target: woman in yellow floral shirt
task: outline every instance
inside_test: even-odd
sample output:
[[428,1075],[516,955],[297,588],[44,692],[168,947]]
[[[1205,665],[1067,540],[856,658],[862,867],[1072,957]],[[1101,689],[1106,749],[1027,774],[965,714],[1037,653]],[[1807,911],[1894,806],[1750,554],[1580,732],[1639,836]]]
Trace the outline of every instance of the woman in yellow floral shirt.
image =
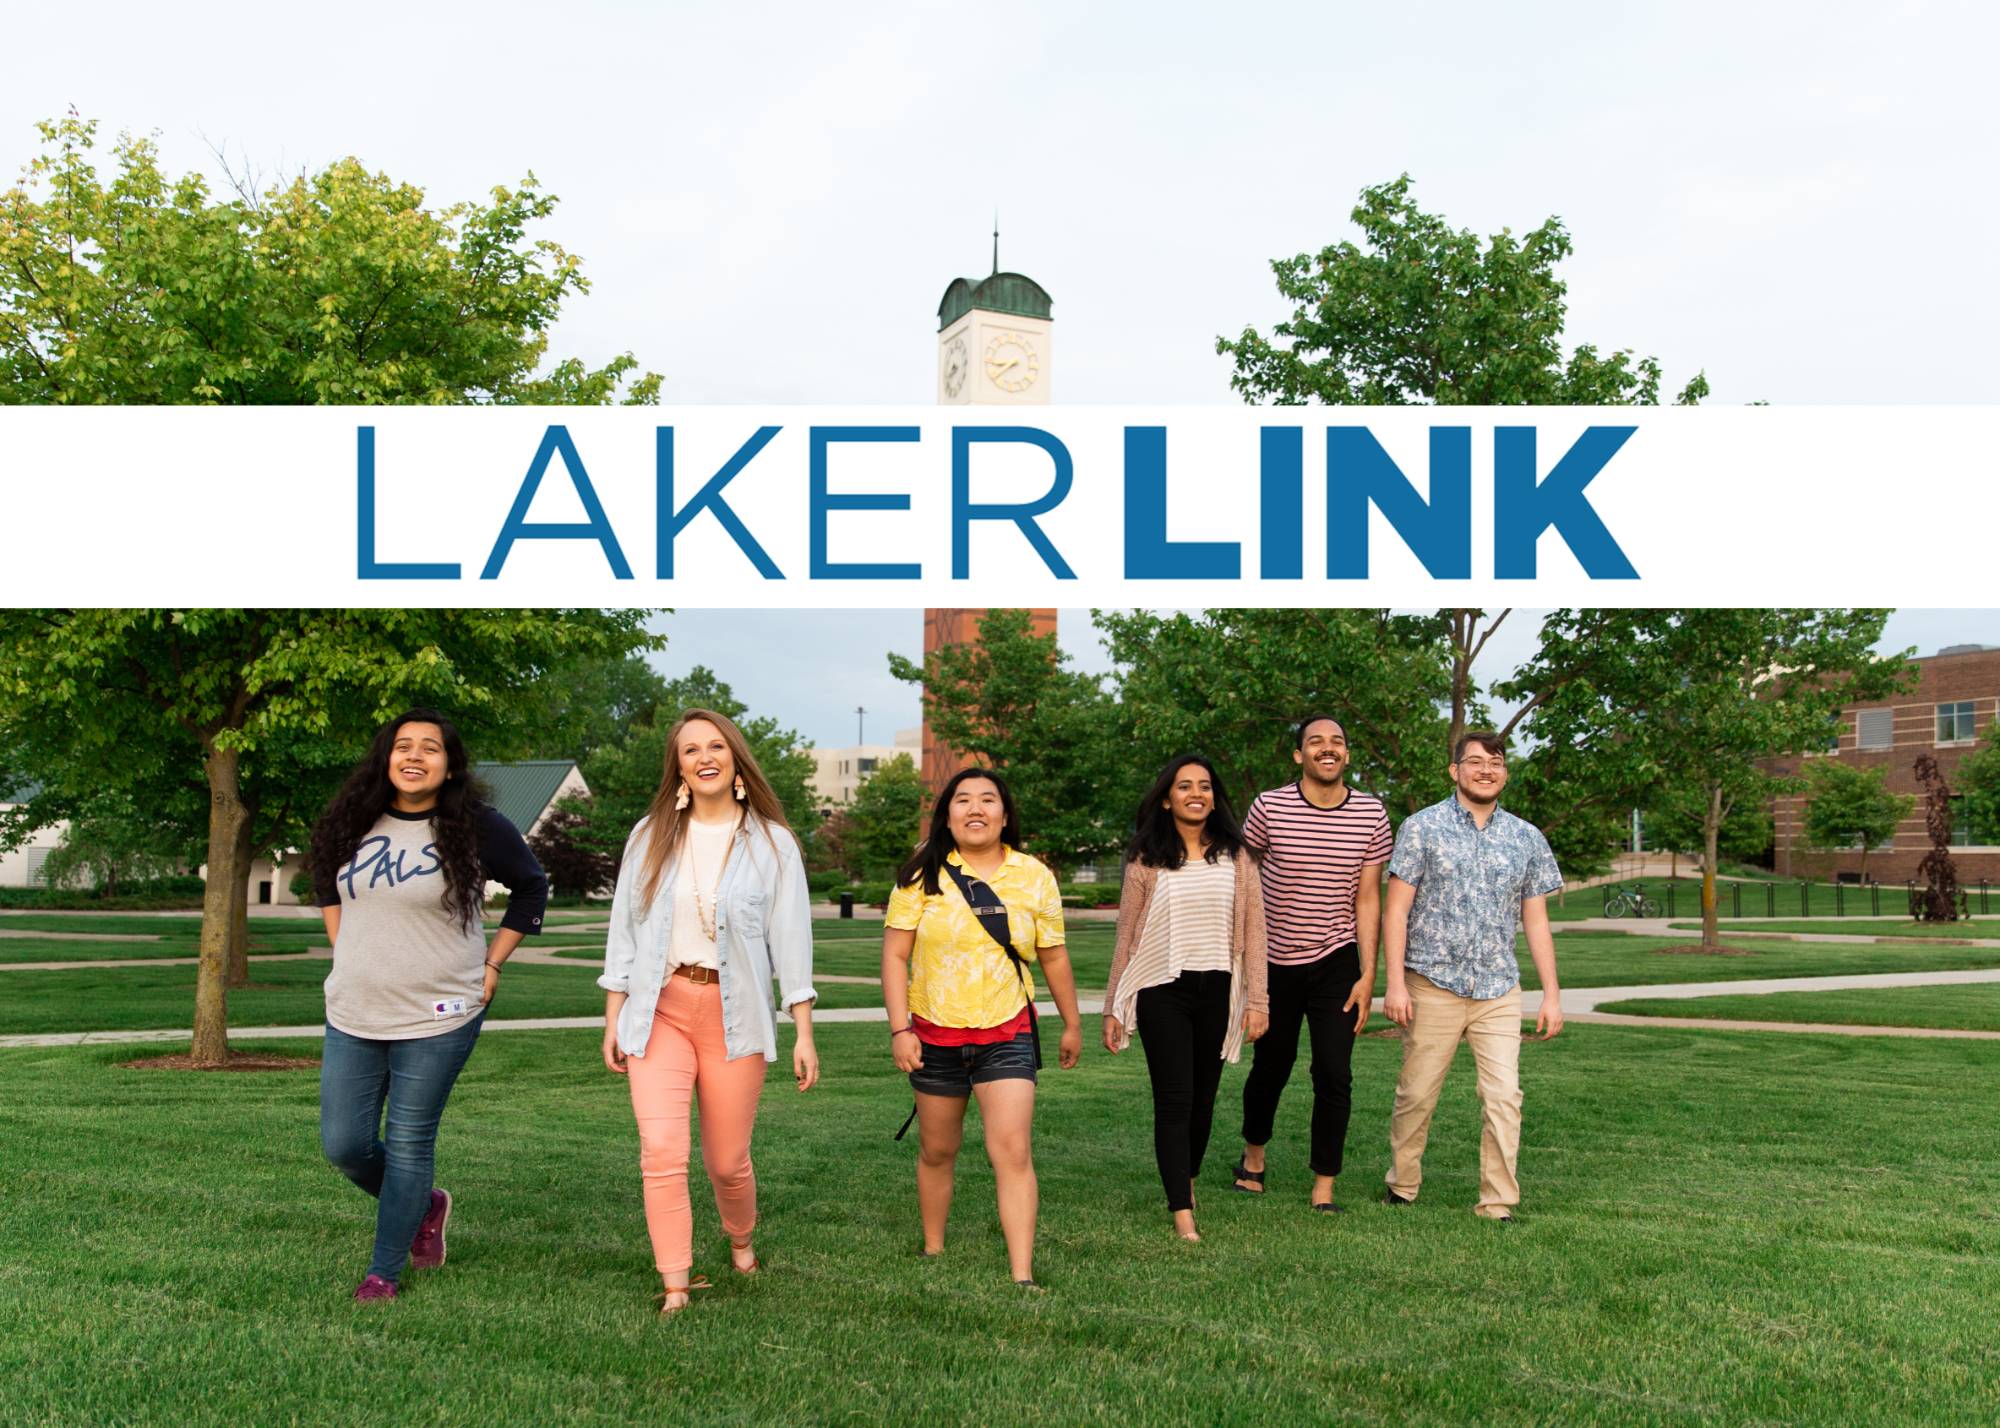
[[1011,794],[997,774],[969,768],[954,775],[937,798],[926,839],[900,871],[885,919],[882,977],[895,1063],[911,1077],[920,1134],[917,1180],[925,1256],[941,1253],[968,1099],[978,1097],[988,1157],[994,1167],[1000,1218],[1014,1283],[1035,1288],[1032,1264],[1038,1193],[1030,1144],[1040,1041],[1034,1025],[1032,963],[1038,962],[1063,1020],[1057,1064],[1070,1069],[1081,1054],[1081,1029],[1056,880],[1045,866],[1018,850],[1019,833]]

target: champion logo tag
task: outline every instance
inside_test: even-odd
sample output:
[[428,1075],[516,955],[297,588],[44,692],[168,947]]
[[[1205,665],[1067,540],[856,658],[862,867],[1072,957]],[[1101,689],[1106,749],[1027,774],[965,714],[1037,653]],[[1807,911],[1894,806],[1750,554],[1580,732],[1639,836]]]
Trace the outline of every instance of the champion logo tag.
[[433,1003],[433,1012],[435,1020],[464,1015],[466,1008],[466,1000],[462,998],[439,999]]

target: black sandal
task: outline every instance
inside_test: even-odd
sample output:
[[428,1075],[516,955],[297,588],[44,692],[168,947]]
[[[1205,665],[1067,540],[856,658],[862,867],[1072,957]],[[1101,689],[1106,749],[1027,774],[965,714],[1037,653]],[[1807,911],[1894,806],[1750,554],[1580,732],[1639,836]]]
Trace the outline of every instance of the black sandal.
[[[1232,1187],[1239,1193],[1258,1195],[1264,1194],[1264,1183],[1267,1171],[1249,1171],[1243,1160],[1240,1159],[1234,1171],[1235,1183]],[[1253,1181],[1257,1188],[1252,1189],[1239,1182],[1246,1180]]]

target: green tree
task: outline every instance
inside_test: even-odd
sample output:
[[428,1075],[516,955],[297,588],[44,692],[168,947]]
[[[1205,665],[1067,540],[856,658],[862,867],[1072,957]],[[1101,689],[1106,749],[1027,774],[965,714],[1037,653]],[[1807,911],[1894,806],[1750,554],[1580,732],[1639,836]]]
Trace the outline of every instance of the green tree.
[[[1706,801],[1700,789],[1677,788],[1663,789],[1643,812],[1644,840],[1651,849],[1699,858],[1706,843]],[[1770,850],[1773,834],[1773,820],[1767,802],[1739,802],[1730,809],[1718,832],[1717,857],[1740,862],[1760,861]]]
[[[1565,356],[1566,286],[1554,270],[1572,252],[1572,239],[1557,216],[1518,239],[1507,229],[1485,240],[1415,205],[1409,175],[1365,190],[1350,216],[1363,237],[1271,262],[1280,294],[1294,311],[1266,337],[1250,326],[1236,339],[1218,338],[1216,351],[1233,359],[1232,388],[1253,404],[1652,405],[1659,401],[1661,371],[1658,360],[1622,350],[1606,356],[1587,343]],[[1448,750],[1483,713],[1471,672],[1480,651],[1511,612],[1460,608],[1438,611],[1451,655],[1449,714],[1443,742]],[[1693,405],[1709,393],[1705,375],[1697,374],[1679,393],[1677,404]],[[1566,678],[1562,671],[1544,670],[1545,686]]]
[[[114,147],[116,173],[105,181],[92,159],[97,125],[74,116],[39,125],[43,146],[15,187],[0,195],[0,403],[269,404],[605,403],[638,368],[630,353],[594,370],[570,358],[536,375],[564,300],[589,288],[577,258],[551,241],[525,237],[556,206],[531,175],[513,188],[494,188],[489,201],[428,208],[424,191],[345,159],[267,190],[216,197],[198,175],[167,176],[152,141],[123,136]],[[626,401],[656,402],[661,380],[650,373],[631,382]]]
[[142,880],[186,874],[196,861],[186,843],[184,830],[171,821],[145,815],[127,790],[101,793],[67,822],[60,842],[43,863],[43,876],[50,887],[90,886],[106,897],[117,897],[121,886]]
[[[1563,355],[1567,286],[1554,272],[1573,246],[1561,219],[1552,216],[1519,240],[1506,228],[1486,241],[1416,207],[1407,175],[1365,190],[1351,215],[1363,244],[1346,241],[1271,262],[1280,294],[1294,309],[1267,337],[1248,326],[1237,339],[1217,338],[1217,352],[1233,359],[1232,387],[1251,402],[1388,405],[1656,404],[1662,375],[1657,360],[1621,350],[1606,356],[1587,343]],[[1697,374],[1676,399],[1690,405],[1709,392],[1705,376]]]
[[[482,733],[508,729],[507,700],[579,654],[619,652],[655,642],[642,628],[645,611],[239,610],[32,610],[0,612],[0,745],[27,759],[54,799],[82,799],[122,788],[136,790],[159,767],[200,768],[206,791],[206,885],[194,1021],[194,1060],[213,1067],[227,1061],[226,990],[230,942],[240,919],[259,796],[277,770],[311,766],[339,748],[357,752],[380,722],[411,703],[426,702],[450,709],[476,748]],[[515,749],[487,744],[484,752],[509,757]]]
[[1980,746],[1960,759],[1953,772],[1953,781],[1960,796],[1954,819],[1961,822],[1972,843],[2000,843],[2000,721],[1988,726]]
[[1883,769],[1864,768],[1829,759],[1808,765],[1805,833],[1810,846],[1833,849],[1858,845],[1861,852],[1859,873],[1864,883],[1870,849],[1887,844],[1916,804],[1915,796],[1894,794],[1885,787]]
[[1504,796],[1504,807],[1543,831],[1567,883],[1607,871],[1629,840],[1629,803],[1603,787],[1603,770],[1588,767],[1568,750],[1545,745],[1524,748],[1516,744],[1508,753],[1509,777]]
[[921,773],[909,754],[898,754],[883,763],[861,783],[845,813],[849,826],[846,842],[856,875],[863,880],[889,879],[922,837],[929,798]]
[[1099,612],[1096,617],[1117,667],[1124,736],[1112,752],[1138,778],[1121,818],[1127,824],[1138,796],[1159,764],[1181,753],[1200,752],[1215,762],[1240,816],[1255,792],[1296,778],[1293,725],[1307,714],[1327,714],[1342,721],[1352,750],[1351,783],[1387,798],[1396,817],[1445,796],[1450,752],[1443,709],[1450,692],[1447,631],[1437,617],[1358,609],[1209,609],[1197,613]]
[[714,671],[698,664],[685,674],[664,682],[662,695],[649,718],[638,718],[622,739],[596,748],[581,765],[594,799],[589,827],[577,837],[613,858],[620,858],[632,827],[644,816],[667,766],[666,735],[685,709],[706,708],[721,714],[738,724],[758,765],[775,790],[796,833],[807,841],[818,822],[818,801],[810,786],[815,769],[810,746],[796,731],[781,727],[775,717],[755,716]]
[[[1703,832],[1703,943],[1718,945],[1714,878],[1722,827],[1735,808],[1766,804],[1773,795],[1798,785],[1769,771],[1765,760],[1823,747],[1843,705],[1888,693],[1907,680],[1906,656],[1878,657],[1873,652],[1889,611],[1798,609],[1686,609],[1682,610],[1554,611],[1544,622],[1538,654],[1511,683],[1532,690],[1557,671],[1594,659],[1592,678],[1561,681],[1534,710],[1526,726],[1539,744],[1566,751],[1590,772],[1598,787],[1623,789],[1628,806],[1646,806],[1669,788],[1700,806]],[[1584,641],[1597,647],[1593,655],[1577,648]]]
[[947,747],[1005,775],[1014,797],[1026,849],[1060,872],[1123,845],[1132,807],[1144,785],[1117,742],[1118,708],[1097,677],[1072,670],[1054,635],[1035,635],[1028,610],[995,608],[982,617],[979,642],[935,649],[919,664],[894,653],[888,658],[892,676],[919,686],[932,736]]
[[597,750],[623,741],[634,728],[652,723],[662,705],[672,701],[669,683],[643,653],[580,659],[532,691],[517,710],[520,724],[533,732],[537,757],[568,758],[585,765]]
[[607,889],[615,878],[616,864],[585,836],[593,820],[594,806],[589,798],[571,797],[560,800],[526,841],[548,878],[551,894],[582,899],[595,896]]

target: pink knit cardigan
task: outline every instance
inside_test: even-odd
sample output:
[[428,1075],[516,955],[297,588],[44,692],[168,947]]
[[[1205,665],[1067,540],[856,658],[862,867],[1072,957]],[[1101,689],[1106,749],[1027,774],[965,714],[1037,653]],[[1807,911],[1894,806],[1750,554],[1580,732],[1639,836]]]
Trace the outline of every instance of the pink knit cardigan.
[[[1241,850],[1235,855],[1231,948],[1231,1018],[1223,1050],[1224,1060],[1235,1061],[1241,1051],[1243,1011],[1268,1012],[1268,962],[1260,876],[1251,855]],[[1160,870],[1134,860],[1125,865],[1113,955],[1104,1002],[1105,1014],[1116,1017],[1123,1029],[1119,1042],[1121,1049],[1129,1043],[1138,991],[1164,980],[1165,967],[1134,968],[1131,964],[1144,932]]]

